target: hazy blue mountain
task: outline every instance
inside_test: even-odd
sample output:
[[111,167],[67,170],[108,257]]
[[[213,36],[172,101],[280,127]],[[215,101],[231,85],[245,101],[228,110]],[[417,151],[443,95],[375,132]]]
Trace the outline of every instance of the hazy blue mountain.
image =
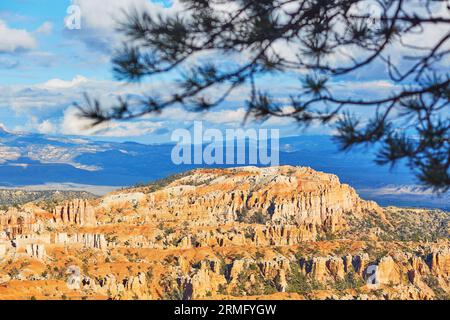
[[[74,137],[53,137],[36,134],[12,133],[0,128],[0,187],[18,187],[49,184],[72,184],[119,187],[148,182],[176,173],[203,166],[187,165],[175,166],[171,160],[171,152],[173,148],[172,144],[147,145],[130,142],[121,143],[92,141],[87,139]],[[409,169],[401,165],[391,171],[389,167],[381,167],[374,164],[373,150],[360,149],[345,153],[339,152],[335,144],[329,136],[300,136],[280,139],[280,164],[309,166],[317,170],[337,174],[343,182],[353,185],[363,197],[375,200],[384,205],[421,206],[450,208],[449,194],[437,197],[419,188]]]

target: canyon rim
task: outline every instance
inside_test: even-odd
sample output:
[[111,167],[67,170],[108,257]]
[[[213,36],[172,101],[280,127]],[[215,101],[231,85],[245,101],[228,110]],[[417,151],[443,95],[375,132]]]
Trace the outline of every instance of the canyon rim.
[[197,169],[146,185],[113,192],[96,199],[71,199],[54,202],[42,200],[0,210],[0,299],[129,299],[176,300],[211,299],[216,300],[253,299],[410,299],[415,300],[448,299],[450,274],[449,213],[440,210],[381,207],[374,202],[361,199],[352,187],[341,183],[337,176],[302,167],[281,166],[264,168],[246,167],[223,169]]

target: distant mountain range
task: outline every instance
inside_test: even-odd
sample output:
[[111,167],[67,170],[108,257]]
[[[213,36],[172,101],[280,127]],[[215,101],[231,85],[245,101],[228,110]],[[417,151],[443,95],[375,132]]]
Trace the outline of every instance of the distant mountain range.
[[[38,134],[10,132],[0,127],[0,188],[33,187],[34,190],[41,188],[48,190],[50,184],[53,188],[74,189],[70,186],[77,186],[77,190],[85,190],[101,194],[113,189],[147,182],[206,165],[174,165],[171,160],[172,144],[163,144],[147,145],[130,142],[119,143],[95,141],[77,137],[55,137]],[[280,139],[280,164],[309,166],[314,169],[338,175],[342,181],[351,185],[365,198],[374,200],[384,205],[432,207],[450,209],[450,195],[446,194],[438,197],[419,188],[413,176],[405,166],[400,166],[391,171],[386,167],[377,166],[373,161],[374,156],[372,150],[356,150],[346,153],[339,152],[330,136],[299,136]],[[210,166],[214,167],[228,167],[226,166]]]

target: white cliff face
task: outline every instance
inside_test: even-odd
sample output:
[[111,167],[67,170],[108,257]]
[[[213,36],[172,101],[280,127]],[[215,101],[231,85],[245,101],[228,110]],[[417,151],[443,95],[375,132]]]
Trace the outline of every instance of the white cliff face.
[[69,235],[66,233],[59,233],[55,235],[54,244],[67,246],[74,245],[81,245],[87,248],[106,250],[107,248],[107,242],[103,234],[77,234]]
[[46,257],[46,253],[45,248],[43,244],[29,244],[27,245],[26,246],[26,253],[29,257],[34,258],[41,260],[45,259]]
[[146,195],[144,193],[140,192],[135,192],[137,193],[124,193],[114,194],[108,195],[102,198],[99,208],[106,208],[111,207],[116,205],[119,206],[125,202],[131,203],[134,206],[136,206],[143,203],[146,199]]
[[79,199],[75,199],[77,200],[69,201],[60,206],[58,206],[53,210],[54,222],[59,223],[70,225],[89,226],[96,226],[96,220],[95,213],[94,209],[87,200]]

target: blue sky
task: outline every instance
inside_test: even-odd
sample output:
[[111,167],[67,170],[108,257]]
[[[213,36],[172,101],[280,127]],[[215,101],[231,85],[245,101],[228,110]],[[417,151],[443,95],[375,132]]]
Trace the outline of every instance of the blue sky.
[[[37,46],[30,51],[22,49],[9,53],[3,53],[3,59],[19,63],[18,67],[9,69],[3,65],[0,74],[0,84],[33,84],[47,81],[53,78],[72,79],[74,75],[81,73],[87,77],[95,77],[105,79],[111,78],[109,65],[104,63],[95,63],[96,58],[100,58],[81,43],[74,43],[64,27],[64,19],[68,7],[72,2],[68,0],[22,0],[18,1],[3,1],[0,5],[0,19],[6,22],[9,29],[27,30],[38,42]],[[41,27],[46,24],[50,25],[51,30],[45,33],[36,32]],[[24,56],[31,57],[31,61],[26,62],[20,58]]]
[[[36,132],[53,135],[85,135],[96,139],[127,140],[150,143],[170,140],[170,131],[176,128],[192,126],[192,120],[204,120],[212,127],[224,128],[240,126],[245,112],[242,99],[245,94],[238,92],[228,100],[224,106],[207,115],[193,114],[179,108],[172,109],[158,117],[147,117],[131,123],[113,123],[95,130],[86,129],[86,122],[76,117],[73,102],[82,101],[83,92],[88,92],[107,104],[113,102],[117,95],[131,94],[136,95],[157,90],[170,90],[170,78],[162,78],[132,86],[116,82],[112,76],[110,60],[112,50],[123,40],[114,29],[116,19],[120,17],[121,10],[130,6],[147,9],[153,12],[174,12],[179,6],[179,1],[117,0],[18,0],[0,2],[0,123],[10,130]],[[335,79],[334,89],[346,95],[369,96],[375,97],[395,90],[396,86],[387,80],[382,66],[375,64],[369,68],[346,78]],[[298,75],[265,79],[265,85],[275,90],[280,97],[287,96],[288,91],[300,86]],[[68,6],[75,4],[81,8],[82,30],[68,30],[64,24]],[[280,128],[283,136],[303,133],[294,124],[273,119],[263,126]],[[308,131],[314,134],[327,134],[331,132],[318,127]]]
[[[0,37],[0,90],[4,92],[0,102],[0,123],[10,130],[36,132],[59,135],[80,133],[104,140],[132,140],[142,142],[157,142],[169,140],[171,130],[180,127],[190,127],[192,121],[203,119],[203,116],[177,109],[170,111],[160,119],[147,119],[133,123],[109,124],[109,129],[93,133],[91,129],[86,132],[78,130],[81,121],[75,117],[73,102],[81,100],[84,92],[92,93],[95,97],[105,98],[106,103],[111,102],[114,94],[118,92],[139,94],[146,91],[146,85],[132,89],[115,81],[112,75],[110,60],[112,47],[117,40],[111,12],[101,12],[108,1],[98,0],[90,1],[22,0],[20,1],[3,1],[0,5],[0,34],[14,35],[8,39]],[[223,128],[229,126],[239,126],[244,113],[241,100],[228,101],[225,107],[208,116],[211,126]],[[82,30],[68,30],[64,24],[68,7],[74,3],[82,7]],[[141,6],[145,0],[113,1],[112,7],[118,14],[123,2],[135,6]],[[163,10],[172,5],[166,1],[154,1],[149,9]],[[155,83],[146,84],[151,87],[164,86],[160,79]]]

